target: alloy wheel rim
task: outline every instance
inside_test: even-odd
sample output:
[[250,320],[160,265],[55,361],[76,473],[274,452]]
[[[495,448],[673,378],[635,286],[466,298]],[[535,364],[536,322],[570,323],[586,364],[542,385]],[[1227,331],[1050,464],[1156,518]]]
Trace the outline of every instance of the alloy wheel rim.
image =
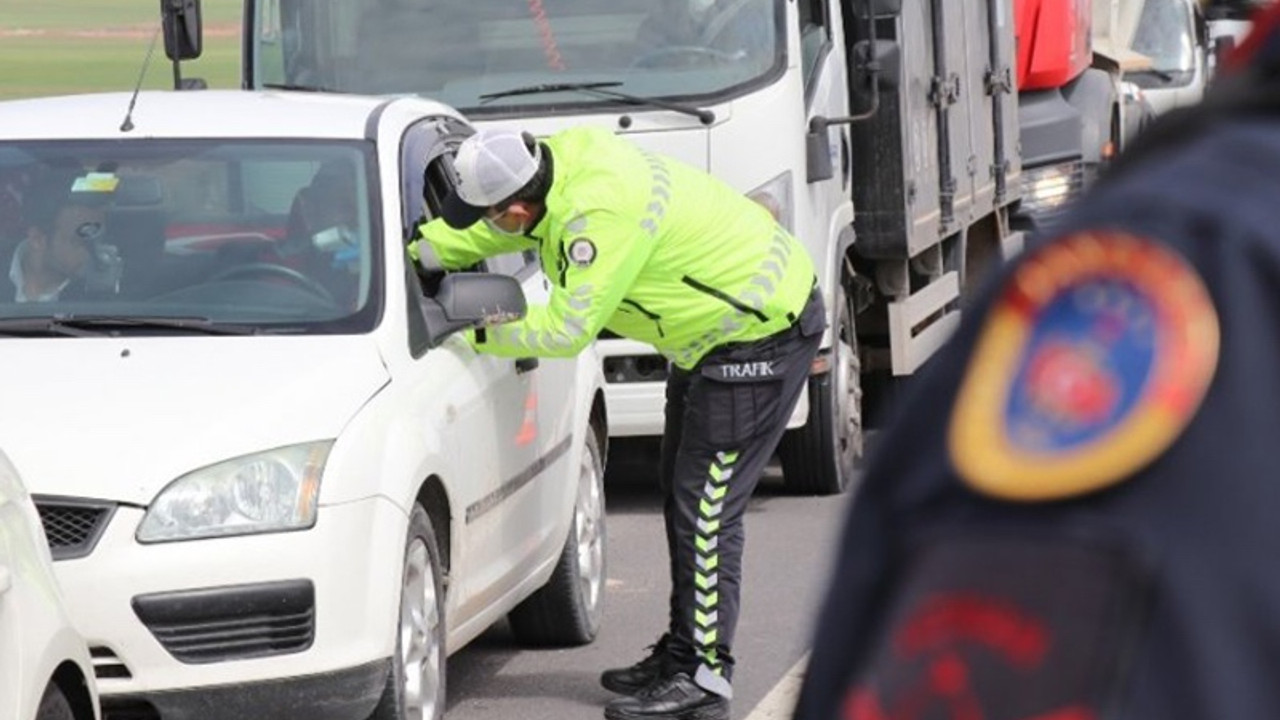
[[599,471],[593,455],[589,450],[584,453],[580,470],[577,500],[575,504],[574,530],[576,534],[577,562],[580,597],[593,626],[598,618],[603,585],[604,559],[604,542],[603,527],[604,505]]
[[406,717],[416,720],[429,720],[435,717],[440,698],[441,649],[439,639],[439,615],[434,574],[425,540],[415,538],[406,554],[399,633],[399,645],[404,683],[404,705]]

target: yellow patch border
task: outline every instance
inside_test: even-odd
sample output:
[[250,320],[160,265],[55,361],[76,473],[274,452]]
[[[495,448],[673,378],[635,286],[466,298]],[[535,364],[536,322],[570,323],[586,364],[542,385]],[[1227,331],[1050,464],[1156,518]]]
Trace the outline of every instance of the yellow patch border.
[[[1122,232],[1091,232],[1068,237],[1040,249],[1017,270],[984,326],[953,410],[948,436],[950,456],[961,479],[977,492],[1004,500],[1031,502],[1067,498],[1102,489],[1126,479],[1164,452],[1189,423],[1199,406],[1216,369],[1220,339],[1219,320],[1203,282],[1180,255],[1156,243]],[[1005,416],[1015,377],[1032,334],[1034,314],[1068,288],[1097,277],[1123,277],[1154,302],[1159,317],[1153,368],[1132,411],[1109,433],[1068,452],[1032,452],[1016,446],[1006,433]]]

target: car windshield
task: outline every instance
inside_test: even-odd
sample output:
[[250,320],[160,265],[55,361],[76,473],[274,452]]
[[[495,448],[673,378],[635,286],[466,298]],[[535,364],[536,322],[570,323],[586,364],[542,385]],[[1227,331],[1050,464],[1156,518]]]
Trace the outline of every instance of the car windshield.
[[635,96],[709,99],[747,85],[784,62],[780,20],[783,9],[781,0],[531,0],[527,3],[504,0],[254,0],[251,31],[251,85],[318,89],[362,93],[419,93],[463,109],[612,102],[616,100],[575,92],[521,94],[486,103],[482,96],[528,86],[588,82],[619,83],[611,88]]
[[0,141],[0,336],[49,328],[44,320],[97,332],[199,333],[238,332],[336,333],[369,330],[380,313],[380,255],[376,214],[369,211],[378,201],[370,180],[370,148],[361,142],[317,141],[106,141]]
[[1193,33],[1193,22],[1189,3],[1184,0],[1145,0],[1133,42],[1133,50],[1150,58],[1153,70],[1160,73],[1190,73],[1194,68],[1195,39]]

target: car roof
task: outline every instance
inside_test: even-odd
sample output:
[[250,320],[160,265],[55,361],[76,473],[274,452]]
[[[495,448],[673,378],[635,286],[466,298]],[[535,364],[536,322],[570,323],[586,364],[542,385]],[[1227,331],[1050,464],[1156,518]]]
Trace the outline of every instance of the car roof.
[[194,91],[143,91],[133,103],[130,131],[121,130],[133,96],[130,92],[56,96],[0,102],[0,140],[49,139],[222,138],[226,137],[362,139],[368,136],[371,119],[390,102],[399,110],[421,115],[459,115],[456,111],[440,103],[416,97],[385,97],[303,92],[232,90],[202,90]]

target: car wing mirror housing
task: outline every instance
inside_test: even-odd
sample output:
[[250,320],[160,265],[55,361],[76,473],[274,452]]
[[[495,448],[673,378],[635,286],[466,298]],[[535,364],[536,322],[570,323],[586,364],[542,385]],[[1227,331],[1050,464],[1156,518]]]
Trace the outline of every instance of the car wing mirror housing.
[[520,285],[513,277],[489,273],[461,273],[446,276],[442,281],[436,297],[448,321],[470,327],[485,327],[507,323],[523,318],[527,310],[526,301]]
[[433,297],[422,298],[431,346],[438,345],[446,336],[464,329],[494,326],[522,319],[527,311],[526,300],[519,282],[510,276],[490,273],[461,272],[444,275]]

